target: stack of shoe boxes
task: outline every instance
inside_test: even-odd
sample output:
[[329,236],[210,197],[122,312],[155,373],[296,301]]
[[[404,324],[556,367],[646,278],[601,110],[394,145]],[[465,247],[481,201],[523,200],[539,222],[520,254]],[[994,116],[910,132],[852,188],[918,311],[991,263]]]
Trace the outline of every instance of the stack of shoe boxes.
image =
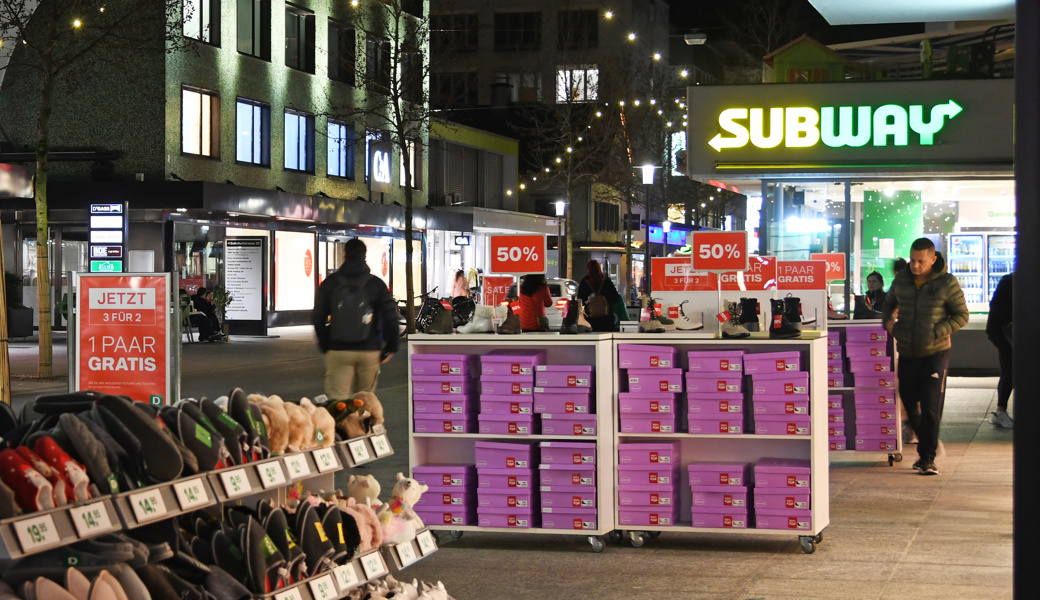
[[692,434],[742,434],[746,432],[743,379],[743,363],[744,353],[740,351],[689,351],[686,378],[688,432]]
[[412,476],[420,485],[426,485],[430,488],[420,499],[414,508],[425,523],[458,526],[474,525],[476,521],[477,499],[476,495],[477,485],[477,473],[474,464],[429,464],[413,467]]
[[762,458],[754,466],[754,516],[757,529],[776,529],[806,531],[812,531],[810,496],[811,492],[810,469],[810,460],[779,458]]
[[591,365],[548,365],[540,364],[535,367],[535,379],[533,412],[540,418],[542,435],[566,435],[596,437],[596,419],[594,411],[592,378],[593,374]]
[[854,388],[855,422],[854,449],[861,451],[895,451],[898,447],[898,438],[901,425],[898,408],[895,403],[895,381],[892,359],[887,353],[887,332],[880,326],[850,328],[846,330],[845,351]]
[[691,522],[693,527],[704,528],[736,528],[741,529],[750,527],[748,508],[752,505],[748,487],[749,463],[722,463],[692,462],[687,467],[692,497]]
[[476,396],[479,372],[475,355],[457,354],[416,354],[411,357],[412,392],[414,427],[414,433],[472,433],[476,431],[476,417],[477,409]]
[[828,416],[829,450],[834,451],[843,451],[848,449],[845,425],[846,421],[842,394],[828,394]]
[[809,393],[809,373],[801,370],[802,363],[800,353],[795,351],[749,354],[744,356],[744,370],[751,378],[754,427],[753,432],[757,435],[795,435],[806,436],[810,434]]
[[621,526],[677,526],[680,507],[679,487],[680,483],[680,444],[676,441],[649,443],[618,443],[618,521]]
[[479,527],[528,528],[539,528],[538,492],[534,485],[536,476],[537,448],[532,444],[479,441],[475,443],[475,463],[478,481],[477,496],[477,519]]
[[[540,461],[539,468],[539,478],[549,481],[539,487],[542,526],[547,529],[578,530],[595,530],[597,526],[597,505],[596,501],[597,487],[595,481],[596,443],[544,441],[539,444]],[[582,479],[591,480],[591,485],[582,485]]]
[[841,330],[828,331],[827,360],[827,388],[837,388],[845,386],[845,366],[843,349],[841,339]]
[[532,435],[539,433],[539,421],[533,411],[534,375],[536,366],[545,363],[546,352],[542,350],[508,349],[496,349],[480,357],[480,413],[478,417],[479,434]]
[[677,360],[677,350],[673,347],[630,344],[620,344],[618,348],[618,364],[621,370],[621,380],[627,385],[628,391],[619,393],[620,432],[628,434],[651,433],[676,433],[678,398],[682,391],[682,373]]

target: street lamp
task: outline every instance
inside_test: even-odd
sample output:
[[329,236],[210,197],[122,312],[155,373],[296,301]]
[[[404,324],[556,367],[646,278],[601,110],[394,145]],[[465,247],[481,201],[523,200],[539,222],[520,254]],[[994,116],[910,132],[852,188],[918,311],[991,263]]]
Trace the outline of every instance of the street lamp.
[[563,260],[564,254],[562,234],[562,222],[565,212],[566,203],[562,200],[559,200],[554,203],[558,226],[558,235],[557,239],[558,251],[558,255],[557,259],[558,265],[558,277],[562,279],[563,277]]
[[656,166],[647,164],[640,167],[642,174],[642,183],[644,184],[645,192],[644,196],[646,217],[647,221],[645,256],[644,268],[646,281],[645,294],[649,295],[652,289],[652,281],[649,233],[649,220],[650,212],[649,207],[650,193],[654,180]]
[[671,227],[671,222],[667,220],[662,223],[663,238],[662,247],[662,256],[667,258],[667,236],[670,231]]

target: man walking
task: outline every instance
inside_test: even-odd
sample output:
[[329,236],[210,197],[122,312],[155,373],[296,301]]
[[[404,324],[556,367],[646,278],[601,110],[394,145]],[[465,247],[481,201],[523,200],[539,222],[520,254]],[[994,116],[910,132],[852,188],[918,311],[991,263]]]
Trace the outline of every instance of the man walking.
[[332,400],[346,400],[359,391],[374,392],[381,365],[389,361],[398,348],[398,324],[396,303],[384,282],[371,274],[366,262],[366,245],[355,237],[344,245],[344,259],[341,267],[322,283],[316,295],[312,318],[321,351],[325,354],[325,395]]
[[937,254],[933,243],[927,237],[913,241],[908,268],[896,275],[884,302],[883,321],[885,328],[895,339],[899,356],[898,364],[899,392],[910,423],[917,435],[919,460],[912,466],[923,475],[937,475],[938,470],[935,464],[944,399],[946,378],[952,334],[968,322],[969,314],[958,280],[945,271],[945,261]]

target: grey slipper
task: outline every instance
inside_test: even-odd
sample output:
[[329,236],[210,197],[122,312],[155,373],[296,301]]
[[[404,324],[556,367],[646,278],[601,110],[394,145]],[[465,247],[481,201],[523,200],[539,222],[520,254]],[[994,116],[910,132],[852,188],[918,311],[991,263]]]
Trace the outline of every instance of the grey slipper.
[[180,451],[163,429],[159,420],[148,412],[134,406],[135,402],[119,396],[104,395],[97,399],[98,404],[111,411],[114,416],[125,424],[148,450],[143,462],[146,475],[154,482],[165,482],[178,478],[183,470],[183,462]]

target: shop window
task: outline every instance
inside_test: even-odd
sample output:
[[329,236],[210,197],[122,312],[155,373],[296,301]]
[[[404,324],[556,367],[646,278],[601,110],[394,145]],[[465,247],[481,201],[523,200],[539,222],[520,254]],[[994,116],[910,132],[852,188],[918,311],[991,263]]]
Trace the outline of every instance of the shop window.
[[541,74],[534,72],[496,72],[495,77],[497,82],[501,82],[508,83],[511,87],[510,96],[512,101],[524,103],[540,102],[542,98],[541,81]]
[[561,10],[558,14],[558,50],[595,49],[598,45],[598,15],[596,10]]
[[578,65],[576,66],[561,66],[557,68],[556,99],[558,103],[595,101],[598,97],[599,73],[596,65]]
[[270,167],[270,106],[258,102],[239,98],[236,105],[236,160],[241,163],[247,163]]
[[271,37],[271,9],[270,0],[237,0],[237,52],[270,61]]
[[182,34],[186,37],[216,46],[220,46],[220,0],[183,0],[182,7]]
[[431,105],[438,108],[445,108],[463,106],[475,106],[478,101],[478,80],[476,72],[458,72],[454,73],[431,73]]
[[494,50],[499,51],[539,50],[541,43],[541,12],[501,12],[495,14],[494,41]]
[[284,139],[285,169],[310,173],[314,173],[314,116],[294,111],[285,111]]
[[430,47],[432,52],[475,52],[478,47],[478,25],[477,14],[450,14],[432,15],[430,20],[431,40]]
[[618,205],[604,202],[594,202],[594,229],[598,231],[607,232],[618,232],[620,229],[620,210]]
[[355,132],[353,126],[330,121],[328,125],[327,142],[328,157],[327,164],[327,172],[329,176],[355,179]]
[[390,83],[390,42],[385,38],[370,35],[366,41],[366,79],[369,90],[383,94],[388,94]]
[[356,51],[356,29],[344,26],[330,19],[328,27],[329,42],[328,47],[328,70],[330,79],[352,86],[355,86],[357,52]]
[[210,157],[219,157],[220,126],[219,121],[220,109],[219,96],[210,92],[184,87],[182,91],[182,117],[181,121],[182,135],[182,153]]
[[285,62],[288,67],[314,74],[315,62],[315,19],[314,14],[286,3],[285,10]]

